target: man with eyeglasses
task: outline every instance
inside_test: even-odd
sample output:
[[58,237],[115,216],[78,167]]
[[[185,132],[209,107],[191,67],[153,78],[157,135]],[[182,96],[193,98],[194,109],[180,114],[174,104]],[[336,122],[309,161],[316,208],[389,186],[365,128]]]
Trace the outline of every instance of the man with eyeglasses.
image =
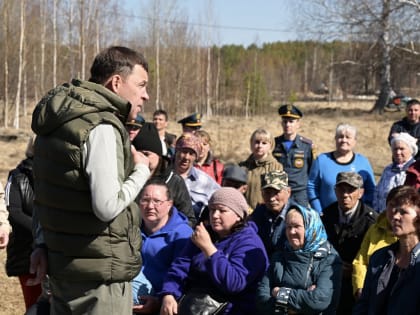
[[290,206],[295,205],[294,201],[290,199],[291,193],[291,189],[288,184],[288,174],[284,171],[272,171],[265,174],[262,180],[262,193],[264,204],[257,205],[257,207],[251,215],[251,219],[255,222],[258,228],[258,233],[264,244],[269,258],[274,251],[281,248],[285,240],[285,237],[283,232],[285,215]]
[[278,112],[281,117],[281,125],[283,130],[283,134],[275,138],[275,146],[273,152],[273,156],[282,164],[284,169],[288,175],[288,182],[291,189],[291,196],[299,205],[308,206],[307,188],[308,176],[312,163],[316,156],[315,146],[311,140],[302,136],[297,133],[300,127],[300,121],[303,116],[302,112],[294,105],[289,104],[280,106]]
[[355,172],[339,172],[336,177],[335,192],[338,201],[333,203],[323,210],[322,220],[327,231],[328,239],[337,251],[343,262],[343,277],[339,307],[336,314],[351,314],[355,300],[354,299],[352,287],[352,263],[359,250],[365,234],[370,226],[375,222],[378,215],[374,210],[362,202],[362,198],[364,193],[363,183],[363,179],[361,175]]

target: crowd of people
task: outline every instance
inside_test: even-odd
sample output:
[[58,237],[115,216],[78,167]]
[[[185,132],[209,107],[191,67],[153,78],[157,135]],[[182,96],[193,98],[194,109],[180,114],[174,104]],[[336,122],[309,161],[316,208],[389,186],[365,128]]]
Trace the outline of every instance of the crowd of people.
[[420,102],[414,99],[407,103],[407,117],[393,125],[389,134],[391,163],[384,170],[377,184],[369,159],[355,151],[358,130],[350,123],[340,123],[335,130],[335,151],[318,154],[313,141],[298,134],[303,115],[302,111],[293,104],[282,105],[278,110],[283,133],[276,137],[266,128],[257,128],[250,136],[250,156],[244,160],[226,164],[213,154],[211,135],[205,130],[201,114],[194,113],[178,121],[183,129],[178,136],[168,132],[169,115],[164,109],[157,109],[149,123],[140,113],[150,97],[147,91],[149,72],[147,61],[141,53],[126,47],[112,46],[98,53],[91,67],[91,78],[87,81],[76,79],[52,89],[36,106],[31,121],[35,136],[30,139],[25,158],[10,172],[5,186],[0,185],[0,249],[7,249],[6,272],[19,278],[27,314],[146,314],[155,315],[230,314],[234,315],[273,314],[420,314],[420,159],[416,163],[420,134]]

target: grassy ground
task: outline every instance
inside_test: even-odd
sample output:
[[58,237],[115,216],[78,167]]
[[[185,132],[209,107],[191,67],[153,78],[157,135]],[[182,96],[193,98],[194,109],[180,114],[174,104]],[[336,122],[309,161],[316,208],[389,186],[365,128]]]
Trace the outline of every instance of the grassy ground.
[[[382,116],[372,115],[367,112],[372,106],[372,102],[354,102],[324,103],[308,102],[306,103],[297,103],[305,115],[302,121],[301,134],[313,140],[319,153],[335,150],[334,135],[336,125],[341,122],[350,123],[358,128],[358,142],[356,151],[365,155],[369,158],[376,175],[380,176],[383,169],[391,160],[391,152],[387,142],[387,137],[391,124],[405,114],[400,112],[386,113]],[[213,147],[215,154],[225,162],[238,162],[247,158],[250,153],[249,146],[249,137],[254,130],[259,127],[264,127],[276,136],[281,133],[280,121],[275,108],[273,114],[262,117],[253,117],[247,120],[241,117],[213,117],[204,121],[204,129],[209,132],[214,142]],[[0,129],[0,181],[5,184],[8,171],[16,166],[19,161],[23,158],[27,140],[30,133],[28,129],[18,132],[11,129]],[[19,284],[16,278],[8,278],[4,271],[5,251],[0,251],[0,315],[24,314],[24,306]],[[176,134],[180,135],[180,126],[172,122],[168,130]],[[23,122],[25,126],[29,126],[30,115]]]

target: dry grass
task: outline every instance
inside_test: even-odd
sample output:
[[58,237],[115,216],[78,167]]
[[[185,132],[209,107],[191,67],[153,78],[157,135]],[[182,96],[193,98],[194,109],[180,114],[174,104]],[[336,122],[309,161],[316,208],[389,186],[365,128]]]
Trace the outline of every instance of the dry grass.
[[[356,150],[368,157],[378,177],[386,164],[390,163],[391,155],[387,140],[388,133],[391,125],[394,121],[401,118],[404,113],[387,113],[382,116],[371,115],[367,112],[372,107],[372,102],[356,102],[324,103],[309,102],[305,103],[297,103],[305,115],[302,121],[301,134],[313,140],[319,153],[334,150],[334,133],[336,125],[341,122],[345,122],[355,125],[358,130],[358,142]],[[241,118],[215,117],[204,122],[205,128],[210,134],[214,142],[213,147],[216,155],[226,162],[240,161],[246,159],[249,154],[249,137],[256,128],[263,127],[267,129],[275,135],[281,133],[280,121],[275,108],[273,108],[273,115],[264,117],[253,117],[248,120]],[[0,150],[1,154],[0,165],[0,179],[4,186],[8,171],[16,166],[19,161],[24,157],[24,152],[29,134],[29,130],[18,133],[14,130],[1,129],[0,134]],[[4,271],[5,251],[0,251],[0,290],[2,297],[0,301],[0,314],[24,314],[24,306],[19,284],[16,278],[8,278]],[[172,132],[179,135],[180,131],[180,126],[173,122],[168,129]],[[5,141],[4,135],[16,135],[16,140]],[[29,125],[30,115],[26,119],[25,126]]]

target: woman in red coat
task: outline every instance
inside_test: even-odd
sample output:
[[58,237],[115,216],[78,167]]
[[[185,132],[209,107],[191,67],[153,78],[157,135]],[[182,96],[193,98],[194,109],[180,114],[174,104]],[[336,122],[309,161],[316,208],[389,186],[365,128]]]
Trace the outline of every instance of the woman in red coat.
[[211,140],[210,136],[206,131],[202,130],[197,130],[194,135],[198,136],[201,140],[202,144],[202,148],[201,153],[196,162],[195,167],[203,171],[213,178],[221,186],[222,178],[222,174],[224,169],[224,165],[219,160],[214,157],[211,151]]

